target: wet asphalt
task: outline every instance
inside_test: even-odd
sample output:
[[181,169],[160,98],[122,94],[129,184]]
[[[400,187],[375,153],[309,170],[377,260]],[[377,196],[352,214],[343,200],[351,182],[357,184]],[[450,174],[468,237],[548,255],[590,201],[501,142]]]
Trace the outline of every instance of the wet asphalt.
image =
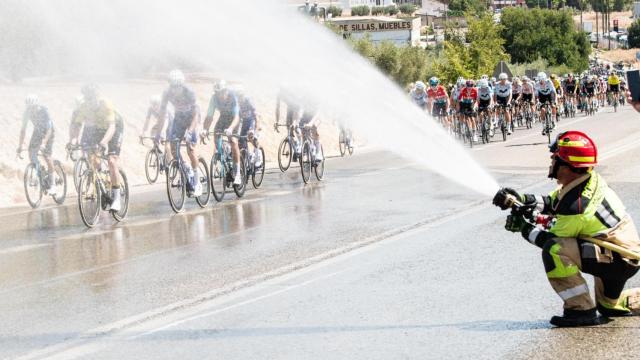
[[[284,174],[270,170],[261,189],[249,191],[241,201],[229,193],[224,201],[200,210],[192,200],[183,214],[172,214],[162,184],[133,188],[129,218],[119,225],[105,215],[96,229],[87,230],[82,224],[73,198],[64,206],[31,210],[23,208],[0,210],[0,358],[149,358],[299,359],[482,358],[632,357],[640,348],[637,336],[638,319],[619,319],[605,326],[580,330],[551,329],[547,318],[561,311],[561,302],[547,283],[537,248],[503,230],[504,216],[483,197],[384,151],[357,151],[354,157],[328,159],[326,180],[303,185],[297,167]],[[563,120],[559,125],[591,132],[601,146],[602,173],[621,196],[636,222],[640,221],[639,171],[639,152],[640,116],[626,109],[614,114],[605,113],[590,119]],[[545,193],[554,187],[546,177],[546,140],[535,130],[519,130],[511,140],[473,149],[472,154],[503,184]],[[629,285],[640,285],[636,278]]]

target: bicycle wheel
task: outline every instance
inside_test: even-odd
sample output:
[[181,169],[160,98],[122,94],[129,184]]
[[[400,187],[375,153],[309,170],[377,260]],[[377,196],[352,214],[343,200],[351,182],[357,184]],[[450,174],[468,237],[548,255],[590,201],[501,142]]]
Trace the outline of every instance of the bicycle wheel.
[[311,157],[310,144],[307,140],[303,144],[299,162],[300,162],[301,173],[303,181],[305,184],[309,182],[311,174],[312,161]]
[[339,137],[339,148],[341,157],[345,157],[344,156],[347,150],[346,141],[344,132],[341,131]]
[[128,212],[129,198],[129,191],[128,180],[126,175],[124,171],[120,169],[119,172],[120,180],[119,178],[120,188],[121,208],[118,212],[112,211],[111,212],[112,217],[117,221],[120,222],[124,220]]
[[186,195],[186,177],[184,171],[181,169],[177,160],[172,160],[170,163],[166,172],[166,183],[167,193],[170,205],[174,212],[178,213],[182,211],[184,206]]
[[314,169],[315,175],[318,181],[322,181],[324,176],[325,166],[325,161],[323,149],[322,145],[320,145],[320,153],[322,156],[322,160],[316,160],[314,167]]
[[254,166],[254,170],[252,176],[252,182],[255,189],[258,189],[261,185],[264,178],[266,161],[264,149],[260,146],[259,150],[261,153],[262,159],[262,163],[260,167],[255,167],[255,163]]
[[196,202],[201,208],[205,208],[208,204],[210,200],[211,196],[211,191],[209,171],[208,167],[205,160],[201,156],[199,159],[199,167],[198,165],[199,173],[199,178],[195,180],[200,182],[202,186],[202,195],[196,197]]
[[80,158],[80,159],[76,161],[74,165],[73,174],[74,186],[77,193],[79,190],[79,185],[80,181],[79,181],[82,174],[89,168],[87,160],[84,158]]
[[284,138],[280,144],[278,150],[278,162],[281,172],[287,171],[290,166],[292,158],[292,148],[291,144],[287,138]]
[[145,163],[145,171],[146,177],[149,183],[152,184],[156,182],[158,178],[160,170],[160,164],[159,155],[155,148],[148,151],[146,156]]
[[237,166],[240,166],[241,184],[239,185],[234,184],[233,189],[236,194],[238,198],[241,198],[244,194],[246,190],[246,187],[248,180],[246,177],[248,163],[248,159],[246,149],[242,149],[240,155],[240,164]]
[[465,122],[466,135],[469,142],[470,147],[472,148],[474,143],[473,138],[473,133],[470,127]]
[[59,192],[53,197],[54,201],[59,205],[63,204],[66,198],[67,188],[67,184],[66,175],[63,168],[61,164],[58,160],[54,160],[54,172],[53,176],[54,176],[53,182],[57,187]]
[[219,154],[215,153],[213,156],[210,163],[209,171],[209,178],[211,185],[211,191],[216,201],[220,202],[223,200],[225,193],[225,176],[226,176],[224,164],[223,164]]
[[507,128],[508,126],[505,119],[504,113],[501,113],[499,120],[501,125],[501,129],[503,140],[504,141],[506,141],[507,137]]
[[78,191],[78,202],[79,210],[83,223],[90,228],[96,225],[98,219],[101,207],[101,193],[99,189],[98,181],[93,172],[91,171],[84,171],[80,177]]
[[43,193],[42,186],[38,172],[36,168],[35,164],[31,163],[25,168],[24,181],[24,187],[27,200],[31,207],[35,209],[40,205]]

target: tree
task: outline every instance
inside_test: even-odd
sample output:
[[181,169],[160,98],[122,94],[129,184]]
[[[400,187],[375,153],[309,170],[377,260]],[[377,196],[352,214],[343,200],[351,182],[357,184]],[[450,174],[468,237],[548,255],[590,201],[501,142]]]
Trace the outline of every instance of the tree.
[[403,4],[398,7],[399,10],[402,14],[409,15],[413,14],[416,10],[416,6],[414,4],[406,3],[408,4]]
[[640,48],[640,19],[638,19],[629,26],[627,30],[628,30],[628,39],[629,47],[632,48]]
[[590,44],[585,34],[577,29],[573,21],[571,12],[564,10],[530,9],[510,8],[504,10],[501,17],[502,30],[501,34],[505,41],[505,48],[514,63],[525,63],[540,58],[548,61],[549,65],[554,66],[565,64],[575,71],[584,71],[588,66],[588,56],[591,50]]
[[469,45],[468,49],[471,60],[471,72],[477,76],[483,74],[487,74],[492,72],[497,63],[509,60],[509,56],[506,52],[504,47],[505,41],[500,35],[503,29],[503,25],[495,23],[491,15],[487,14],[479,18],[467,16],[468,31],[466,35],[466,41]]
[[502,25],[496,24],[490,14],[486,14],[480,17],[476,17],[469,14],[466,18],[468,30],[465,34],[453,29],[447,29],[444,52],[446,61],[438,67],[441,77],[447,81],[454,82],[459,76],[476,78],[484,74],[493,72],[495,65],[502,60],[510,60],[504,48],[504,41],[501,37]]

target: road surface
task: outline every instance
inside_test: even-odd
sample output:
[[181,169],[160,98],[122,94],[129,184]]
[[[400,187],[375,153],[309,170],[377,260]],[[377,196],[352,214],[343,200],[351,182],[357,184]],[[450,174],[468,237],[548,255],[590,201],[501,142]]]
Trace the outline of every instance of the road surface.
[[[270,170],[260,190],[252,190],[239,202],[229,195],[225,201],[203,210],[190,201],[184,214],[175,215],[170,210],[162,184],[133,188],[129,218],[117,225],[106,215],[98,227],[88,231],[82,224],[73,198],[61,207],[50,206],[34,211],[22,207],[0,210],[0,358],[33,359],[211,358],[230,359],[323,359],[564,358],[633,357],[640,349],[637,333],[639,318],[617,319],[603,327],[583,329],[552,329],[547,319],[561,311],[561,301],[547,283],[538,249],[503,229],[505,215],[487,199],[387,152],[357,149],[353,157],[328,159],[326,181],[302,185],[297,167],[283,174]],[[622,198],[636,222],[640,222],[640,116],[626,107],[614,114],[609,108],[595,116],[561,120],[560,129],[578,129],[591,133],[600,147],[601,172]],[[475,147],[471,152],[501,183],[533,192],[547,192],[555,186],[546,176],[549,161],[546,140],[538,130],[518,130],[508,141]],[[640,286],[639,279],[631,279],[629,286]]]

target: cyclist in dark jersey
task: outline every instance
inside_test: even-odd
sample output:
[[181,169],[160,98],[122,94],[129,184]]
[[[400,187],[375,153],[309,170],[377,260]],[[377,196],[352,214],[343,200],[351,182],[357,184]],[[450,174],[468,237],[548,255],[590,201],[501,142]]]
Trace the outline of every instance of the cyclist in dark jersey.
[[[193,173],[193,179],[200,179],[198,160],[198,153],[196,148],[198,135],[197,131],[198,123],[198,109],[195,94],[190,88],[185,85],[185,75],[179,70],[174,70],[170,72],[168,80],[170,87],[163,93],[159,114],[166,114],[168,102],[172,104],[174,109],[174,116],[169,135],[169,140],[171,144],[173,156],[175,157],[175,144],[173,141],[177,139],[184,139],[187,145],[187,152]],[[202,193],[202,185],[200,181],[193,181],[193,196],[200,196]],[[191,171],[188,176],[191,177]]]
[[[30,162],[37,163],[37,159],[38,151],[42,148],[44,157],[48,167],[49,179],[53,179],[53,174],[54,170],[52,156],[52,149],[54,138],[54,127],[47,108],[39,104],[38,96],[34,95],[29,95],[25,100],[26,107],[23,116],[17,152],[19,155],[23,150],[23,145],[26,133],[26,127],[30,121],[34,127],[28,149]],[[49,194],[54,195],[58,192],[54,184],[48,184],[50,187],[46,189]]]
[[[240,136],[247,136],[247,140],[241,139],[241,142],[246,142],[248,141],[252,143],[254,147],[254,152],[255,166],[258,168],[262,166],[263,159],[261,151],[259,151],[259,144],[258,131],[260,128],[258,122],[259,116],[257,113],[256,108],[252,100],[247,96],[243,87],[237,86],[235,91],[239,105],[239,115],[241,124],[240,129]],[[248,145],[244,143],[243,146]]]
[[[236,96],[228,87],[226,81],[220,80],[214,86],[214,93],[211,97],[204,125],[204,129],[208,132],[213,120],[216,110],[220,113],[219,117],[214,128],[215,133],[223,132],[228,138],[232,152],[233,160],[236,165],[240,163],[240,153],[237,138],[232,137],[232,135],[238,135],[240,122],[238,101]],[[242,184],[240,167],[235,166],[234,184],[238,185]],[[214,138],[214,144],[217,144],[219,135],[217,133]]]

